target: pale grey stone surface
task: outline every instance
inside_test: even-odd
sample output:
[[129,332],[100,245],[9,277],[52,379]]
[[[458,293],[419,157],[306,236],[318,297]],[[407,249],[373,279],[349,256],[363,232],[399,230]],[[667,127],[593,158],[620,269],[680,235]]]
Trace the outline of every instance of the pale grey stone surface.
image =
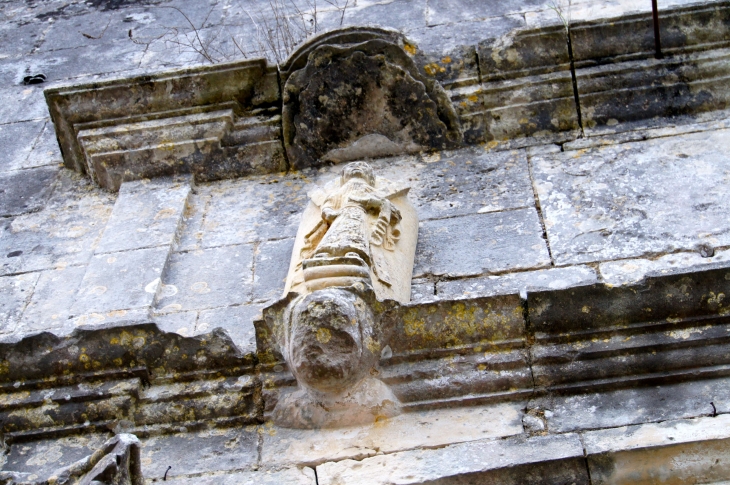
[[239,244],[258,240],[277,239],[295,236],[302,212],[308,200],[305,187],[305,182],[296,175],[288,177],[273,175],[226,181],[213,184],[201,185],[197,190],[202,196],[209,195],[210,201],[205,212],[201,245],[205,248],[233,244]]
[[9,172],[0,174],[0,217],[12,216],[39,210],[43,207],[51,194],[54,181],[58,172],[57,167],[45,167],[27,170]]
[[235,472],[228,474],[205,475],[188,478],[176,478],[168,479],[171,485],[284,485],[316,485],[314,470],[310,468],[296,468],[277,471]]
[[164,246],[168,247],[173,244],[191,188],[189,176],[175,180],[167,178],[144,181],[127,182],[122,185],[111,215],[96,251],[97,254],[143,248]]
[[426,221],[420,223],[415,265],[414,276],[429,274],[454,276],[468,276],[519,269],[539,269],[550,265],[550,260],[536,211],[531,208]]
[[164,285],[157,299],[156,310],[161,313],[220,307],[251,301],[252,277],[253,245],[243,244],[208,249],[173,253],[170,257],[166,273],[163,277]]
[[260,243],[257,247],[254,262],[254,272],[253,295],[253,300],[274,300],[280,298],[283,292],[294,245],[294,238],[275,241],[268,241]]
[[158,248],[144,249],[108,254],[99,254],[93,256],[88,266],[71,311],[71,316],[81,318],[77,324],[81,324],[93,314],[100,314],[115,318],[116,312],[137,309],[150,309],[159,286],[161,285],[160,278],[168,256],[168,248]]
[[46,122],[41,120],[20,123],[0,124],[0,147],[2,150],[2,159],[0,162],[0,172],[11,171],[24,168],[28,168],[27,161],[29,154],[43,131]]
[[682,249],[690,250],[698,244],[708,244],[714,247],[730,245],[730,234],[726,217],[730,192],[728,184],[720,183],[730,172],[730,164],[726,155],[730,142],[727,130],[717,130],[662,139],[608,146],[585,151],[570,151],[550,156],[532,156],[533,171],[552,254],[558,264],[570,264],[633,257]]
[[576,266],[563,268],[552,268],[543,270],[520,272],[496,276],[490,276],[481,278],[440,281],[436,283],[437,299],[470,298],[500,294],[519,293],[532,290],[549,289],[559,289],[596,283],[598,279],[595,270],[586,266]]
[[546,414],[549,430],[555,433],[569,432],[580,429],[596,429],[632,425],[644,422],[658,422],[676,419],[711,415],[713,411],[711,401],[715,406],[718,413],[730,413],[730,379],[725,378],[629,389],[623,389],[572,396],[557,396],[544,401],[537,400],[538,405],[547,410]]
[[0,120],[7,123],[23,121],[47,119],[49,115],[48,109],[43,94],[42,87],[34,86],[7,86],[0,89],[0,97],[4,102],[0,104]]
[[11,219],[0,220],[0,253],[3,257],[0,272],[4,274],[50,269],[60,265],[75,265],[87,263],[102,232],[113,205],[113,197],[97,189],[89,189],[86,183],[79,184],[62,172],[54,193],[45,209],[38,212],[25,214]]
[[28,332],[66,328],[71,324],[68,320],[70,315],[69,311],[86,271],[86,266],[67,266],[56,269],[40,272],[38,281],[33,292],[33,296],[23,314],[21,325],[22,331]]
[[29,168],[47,165],[59,165],[63,163],[62,156],[56,136],[54,126],[51,121],[46,121],[43,129],[39,136],[33,145],[32,149],[24,163],[24,168]]
[[730,478],[730,426],[730,415],[722,415],[715,417],[709,417],[647,424],[586,432],[581,435],[585,446],[592,483],[625,485],[675,481],[677,483],[713,483]]
[[685,271],[700,270],[721,265],[727,265],[730,260],[730,251],[726,250],[715,251],[712,257],[703,257],[699,250],[695,252],[684,252],[668,254],[655,259],[631,259],[605,262],[600,264],[600,273],[604,282],[614,285],[624,285],[640,281],[650,274],[665,274],[672,271],[680,270]]
[[29,302],[33,293],[33,290],[39,277],[39,273],[29,273],[13,276],[0,277],[0,334],[7,334],[15,331],[22,314]]
[[[525,483],[527,472],[544,483],[570,483],[581,485],[589,483],[583,459],[583,448],[576,434],[532,438],[528,440],[515,438],[493,441],[475,441],[432,450],[415,450],[367,458],[360,461],[348,460],[320,465],[317,469],[319,485],[333,485],[343,483],[350,485],[368,485],[437,483],[452,484],[465,483],[469,480],[478,480],[488,483]],[[544,466],[544,462],[550,462],[550,468]],[[542,461],[543,467],[535,466]]]
[[516,402],[491,405],[433,410],[409,413],[369,425],[325,430],[305,430],[281,428],[268,424],[263,427],[262,461],[266,466],[275,468],[294,464],[299,465],[317,466],[330,461],[359,460],[381,453],[388,454],[421,447],[434,448],[464,442],[473,442],[518,435],[523,431],[521,422],[525,402]]
[[198,312],[194,311],[189,311],[185,312],[180,312],[155,315],[151,318],[159,327],[163,332],[172,332],[187,337],[194,335],[198,316]]
[[156,479],[161,481],[169,466],[168,479],[183,475],[231,471],[252,470],[258,459],[258,436],[254,426],[247,428],[237,428],[204,430],[197,433],[183,433],[155,436],[142,440],[141,456],[142,470],[146,479]]
[[262,309],[266,305],[260,304],[248,304],[202,311],[199,314],[196,330],[196,334],[202,334],[211,332],[215,328],[223,328],[233,341],[236,346],[243,354],[256,353],[255,330],[253,324],[254,319],[260,318]]
[[428,24],[429,26],[447,23],[453,23],[463,21],[470,21],[479,20],[491,17],[499,17],[517,13],[522,13],[527,11],[536,10],[547,7],[550,3],[543,0],[529,0],[525,1],[513,0],[504,1],[497,4],[486,4],[478,0],[459,0],[455,1],[445,0],[434,0],[429,2],[427,13]]

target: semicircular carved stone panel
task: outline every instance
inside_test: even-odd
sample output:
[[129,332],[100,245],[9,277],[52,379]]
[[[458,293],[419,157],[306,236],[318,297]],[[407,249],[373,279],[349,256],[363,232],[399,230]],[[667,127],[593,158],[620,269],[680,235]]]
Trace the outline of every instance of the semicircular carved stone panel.
[[430,149],[444,149],[459,145],[462,137],[457,117],[448,97],[438,83],[421,75],[414,63],[399,45],[382,39],[373,39],[353,44],[321,44],[312,48],[303,67],[291,73],[285,81],[283,97],[283,124],[284,142],[291,166],[296,169],[332,163],[393,155]]

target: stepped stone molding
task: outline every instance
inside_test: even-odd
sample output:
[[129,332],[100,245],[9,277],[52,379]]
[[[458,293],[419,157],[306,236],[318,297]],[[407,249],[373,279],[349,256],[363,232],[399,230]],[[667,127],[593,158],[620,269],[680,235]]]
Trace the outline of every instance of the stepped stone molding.
[[45,93],[64,158],[66,167],[88,174],[98,185],[113,191],[118,190],[122,182],[135,179],[191,173],[201,181],[286,170],[280,137],[279,91],[276,71],[267,66],[265,59],[209,66],[108,81],[48,89]]

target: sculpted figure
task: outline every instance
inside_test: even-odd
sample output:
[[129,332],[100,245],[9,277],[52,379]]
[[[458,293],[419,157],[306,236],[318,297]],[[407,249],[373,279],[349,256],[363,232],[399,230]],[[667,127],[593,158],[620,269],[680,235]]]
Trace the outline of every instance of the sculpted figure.
[[273,419],[281,426],[305,428],[342,426],[367,423],[400,413],[399,400],[379,378],[378,363],[394,324],[388,317],[388,310],[399,302],[407,302],[410,297],[410,286],[417,232],[417,217],[407,198],[408,188],[400,188],[388,180],[376,177],[371,166],[364,162],[353,162],[344,167],[342,173],[323,188],[310,193],[311,202],[304,214],[295,245],[284,299],[264,311],[268,334],[275,335],[275,344],[297,381],[298,389],[280,398],[273,412]]

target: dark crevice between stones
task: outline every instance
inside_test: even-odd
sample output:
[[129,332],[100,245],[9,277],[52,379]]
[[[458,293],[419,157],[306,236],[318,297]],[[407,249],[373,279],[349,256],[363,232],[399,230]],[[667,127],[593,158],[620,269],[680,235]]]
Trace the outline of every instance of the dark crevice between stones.
[[313,467],[315,481],[315,485],[319,485],[318,476],[316,467],[317,466]]
[[[533,194],[535,208],[538,216],[542,232],[541,236],[545,242],[549,257],[551,266],[555,267],[555,261],[552,254],[543,214],[534,179],[531,158],[528,154],[527,158],[528,166],[528,176],[529,176]],[[561,151],[563,151],[563,146],[561,145]]]
[[578,437],[579,441],[580,441],[583,453],[583,463],[585,467],[587,480],[588,485],[592,485],[594,483],[591,476],[590,465],[589,467],[588,459],[587,450],[581,434],[579,432]]
[[[277,83],[279,94],[279,113],[283,114],[284,106],[284,95],[282,78],[281,73],[281,66],[277,63],[276,69]],[[286,167],[286,172],[287,174],[291,172],[291,164],[288,153],[286,149],[282,150],[283,156],[282,154]],[[284,124],[280,121],[278,124],[279,134],[283,147],[284,141]]]
[[581,134],[580,134],[579,138],[583,138],[585,136],[582,118],[581,106],[576,73],[575,63],[572,44],[572,38],[570,25],[566,25],[566,36],[569,59],[572,85],[574,98],[576,109],[577,119]]
[[525,326],[525,357],[527,361],[527,365],[530,373],[530,377],[532,384],[533,398],[536,393],[536,383],[533,370],[532,346],[533,346],[535,340],[529,313],[529,304],[526,291],[520,293],[520,302],[522,309],[522,313]]

